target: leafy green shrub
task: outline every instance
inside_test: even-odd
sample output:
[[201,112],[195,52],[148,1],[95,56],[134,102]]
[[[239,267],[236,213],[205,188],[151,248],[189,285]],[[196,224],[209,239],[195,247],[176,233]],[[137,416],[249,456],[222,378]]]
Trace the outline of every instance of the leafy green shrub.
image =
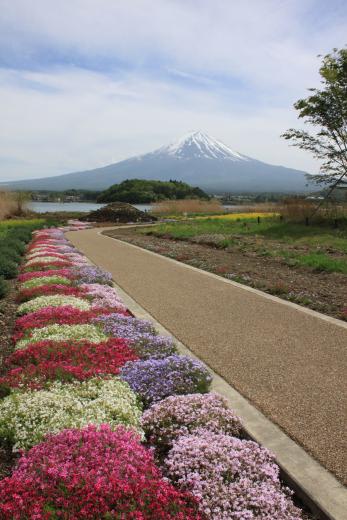
[[8,289],[8,283],[1,275],[0,280],[0,298],[2,298],[7,295]]
[[20,240],[26,243],[30,241],[31,239],[31,229],[27,228],[23,228],[19,227],[20,228],[14,228],[11,230],[10,237],[15,239]]
[[[12,248],[13,249],[21,255],[24,253],[25,249],[26,246],[24,241],[14,237],[10,237],[5,241],[5,245]],[[0,248],[2,245],[3,244],[0,244]]]
[[6,257],[0,257],[0,276],[2,276],[6,279],[11,279],[16,277],[18,273],[18,267],[16,262]]

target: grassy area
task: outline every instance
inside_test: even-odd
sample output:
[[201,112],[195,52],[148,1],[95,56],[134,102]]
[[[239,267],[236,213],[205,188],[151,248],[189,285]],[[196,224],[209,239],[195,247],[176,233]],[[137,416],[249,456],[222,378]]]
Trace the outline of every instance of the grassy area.
[[233,214],[231,218],[210,217],[206,218],[198,217],[189,221],[168,223],[159,225],[152,229],[146,229],[141,231],[145,233],[150,232],[159,236],[168,235],[173,238],[180,239],[187,239],[198,236],[210,234],[230,235],[239,234],[254,234],[255,229],[259,233],[268,229],[268,222],[262,221],[258,225],[256,218],[247,216],[241,219],[238,214]]
[[234,213],[233,218],[198,218],[190,221],[162,224],[153,228],[142,229],[140,232],[174,239],[191,241],[209,244],[219,248],[235,248],[242,251],[251,251],[262,257],[270,256],[279,257],[292,266],[301,266],[321,271],[347,273],[347,228],[334,229],[328,226],[306,226],[302,224],[288,223],[281,222],[277,217],[264,218],[258,223],[256,218],[259,214],[249,215],[239,214],[237,219]]
[[337,259],[329,257],[328,255],[322,252],[315,252],[305,255],[298,255],[294,260],[297,265],[307,266],[319,271],[335,272],[339,272],[347,274],[347,259]]

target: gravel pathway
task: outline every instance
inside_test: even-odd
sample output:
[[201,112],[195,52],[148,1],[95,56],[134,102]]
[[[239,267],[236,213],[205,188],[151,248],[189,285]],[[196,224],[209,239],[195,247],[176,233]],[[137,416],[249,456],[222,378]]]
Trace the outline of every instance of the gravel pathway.
[[347,365],[346,361],[347,327],[343,322],[339,325],[308,311],[227,283],[221,278],[215,278],[202,271],[198,271],[122,242],[98,234],[100,229],[69,233],[68,238],[95,263],[112,273],[114,280],[143,307],[226,380],[300,444],[343,482],[347,483],[346,438],[345,434],[347,402],[346,383]]

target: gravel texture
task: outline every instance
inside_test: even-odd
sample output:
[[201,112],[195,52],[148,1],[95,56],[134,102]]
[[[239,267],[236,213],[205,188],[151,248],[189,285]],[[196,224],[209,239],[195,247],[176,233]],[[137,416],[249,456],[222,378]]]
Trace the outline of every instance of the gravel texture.
[[98,234],[98,230],[91,230],[69,233],[68,238],[95,263],[112,273],[114,280],[140,304],[179,339],[285,431],[342,481],[347,483],[347,471],[345,442],[345,423],[347,404],[347,396],[345,392],[347,329],[341,321],[341,326],[305,311],[265,297],[209,276],[202,271],[195,271],[167,259]]

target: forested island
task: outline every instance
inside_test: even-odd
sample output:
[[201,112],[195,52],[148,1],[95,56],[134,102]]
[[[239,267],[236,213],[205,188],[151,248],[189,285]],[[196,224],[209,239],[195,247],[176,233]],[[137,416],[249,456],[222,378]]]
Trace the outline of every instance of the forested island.
[[193,198],[209,200],[209,195],[199,188],[190,186],[190,185],[181,181],[172,180],[166,181],[131,179],[123,181],[119,184],[115,184],[99,194],[96,201],[102,203],[116,202],[114,201],[126,202],[134,204],[156,202],[166,200],[193,199]]

